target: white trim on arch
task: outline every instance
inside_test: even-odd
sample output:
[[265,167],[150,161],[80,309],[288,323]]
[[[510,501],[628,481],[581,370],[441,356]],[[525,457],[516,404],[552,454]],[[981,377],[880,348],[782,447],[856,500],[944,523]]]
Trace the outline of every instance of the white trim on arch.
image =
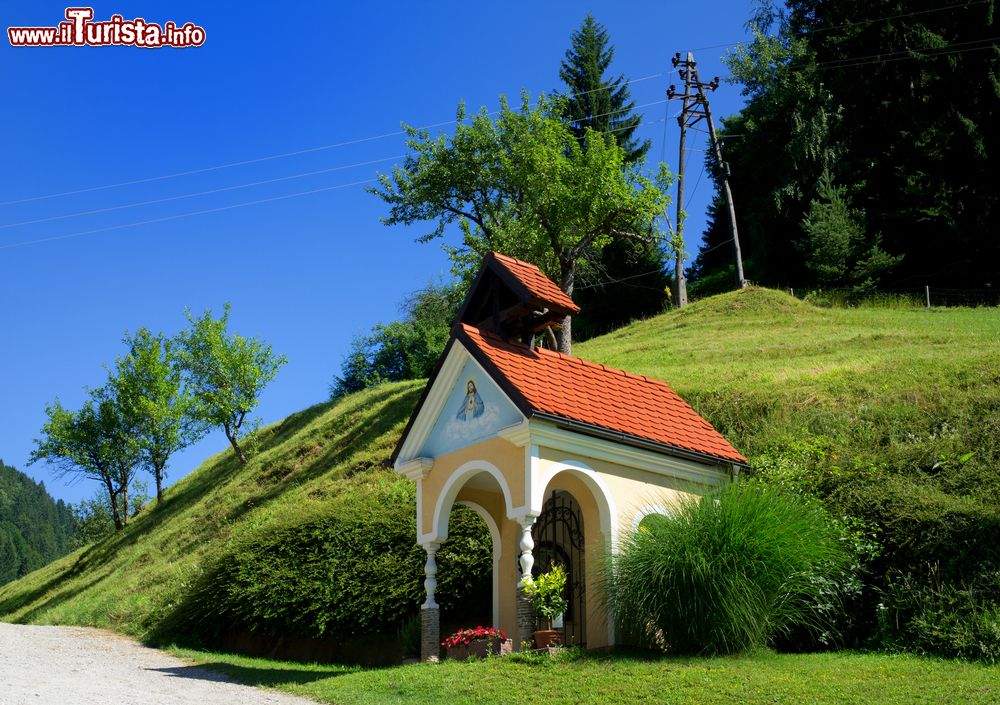
[[541,514],[544,502],[545,491],[553,479],[558,475],[564,472],[569,472],[583,481],[591,491],[597,504],[599,513],[602,533],[614,543],[618,515],[615,500],[608,486],[595,470],[584,463],[576,460],[564,460],[552,463],[545,474],[532,484],[531,491],[531,509],[533,514]]
[[457,504],[465,506],[476,512],[483,520],[487,526],[491,536],[493,552],[492,591],[492,627],[499,627],[499,576],[502,553],[502,544],[500,531],[496,522],[490,513],[478,503],[466,500],[458,500]]
[[447,530],[448,516],[458,494],[470,476],[483,472],[492,476],[498,483],[504,496],[505,506],[507,516],[512,515],[512,495],[506,480],[501,472],[495,465],[484,460],[472,460],[463,464],[453,471],[438,495],[433,517],[431,532],[420,536],[418,543],[435,542],[444,542],[447,538]]
[[[546,489],[554,478],[560,474],[566,472],[579,479],[588,487],[597,505],[600,522],[600,530],[613,556],[617,548],[617,533],[618,515],[615,500],[608,486],[593,468],[577,460],[565,460],[552,463],[543,477],[531,487],[531,511],[541,514]],[[608,644],[612,646],[615,642],[615,629],[613,620],[608,618],[607,631]]]

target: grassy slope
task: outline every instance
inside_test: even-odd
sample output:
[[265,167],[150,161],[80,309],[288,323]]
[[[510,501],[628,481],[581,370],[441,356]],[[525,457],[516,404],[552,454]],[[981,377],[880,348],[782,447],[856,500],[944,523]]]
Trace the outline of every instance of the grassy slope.
[[[820,476],[875,464],[920,473],[943,461],[953,487],[932,486],[928,492],[953,491],[957,502],[985,500],[1000,489],[994,468],[1000,455],[1000,313],[995,309],[816,309],[777,292],[754,290],[714,297],[577,346],[578,355],[669,381],[756,463],[790,473],[807,466]],[[349,501],[353,493],[401,482],[381,466],[422,386],[417,382],[389,386],[350,398],[336,406],[318,405],[267,429],[261,441],[261,453],[244,469],[225,451],[170,489],[166,503],[139,517],[124,534],[71,555],[0,590],[0,619],[24,622],[94,624],[144,637],[180,601],[202,565],[232,532],[262,516],[308,510],[310,505]],[[731,683],[731,699],[761,691],[817,702],[863,702],[868,683],[889,682],[886,702],[913,702],[919,686],[942,695],[925,700],[942,703],[950,687],[956,701],[975,702],[997,697],[986,684],[997,670],[916,659],[829,655],[722,661],[667,661],[666,666],[590,659],[563,670],[514,664],[479,664],[475,677],[503,692],[527,673],[535,687],[553,694],[577,681],[603,685],[605,697],[648,680],[640,697],[686,702],[713,700],[725,683]],[[373,672],[351,671],[332,680],[321,671],[305,676],[283,673],[304,668],[254,662],[243,677],[277,683],[337,702],[475,700],[462,672],[452,664],[435,673],[416,667]],[[978,454],[960,467],[953,460],[970,449]],[[795,695],[803,678],[817,687]]]
[[576,347],[576,355],[668,381],[750,458],[773,452],[780,444],[801,439],[802,431],[829,439],[860,457],[873,453],[883,458],[887,445],[903,442],[916,443],[950,421],[953,428],[970,421],[965,413],[1000,407],[1000,312],[996,309],[820,309],[775,291],[758,289],[703,299],[682,311],[642,321]]
[[414,382],[390,385],[352,397],[337,405],[322,404],[306,409],[264,430],[260,440],[260,453],[244,468],[237,465],[230,450],[215,456],[170,489],[162,505],[138,516],[122,534],[76,552],[0,589],[0,619],[20,622],[93,625],[112,628],[145,638],[184,596],[186,588],[194,582],[203,560],[213,557],[233,531],[282,513],[303,513],[320,504],[349,502],[353,495],[375,485],[393,484],[408,492],[407,483],[383,466],[423,385]]
[[[962,471],[977,479],[972,488],[988,498],[1000,489],[981,482],[998,459],[1000,392],[1000,311],[989,309],[819,309],[775,291],[757,289],[716,296],[576,346],[577,355],[668,381],[753,460],[763,461],[804,443],[823,449],[825,473],[844,456],[853,463],[897,461],[901,465],[929,466],[943,455],[979,451]],[[259,453],[245,469],[238,466],[226,450],[171,488],[163,505],[139,516],[124,534],[68,556],[0,590],[0,618],[28,622],[88,624],[111,627],[142,637],[182,596],[204,558],[212,554],[236,526],[263,512],[305,511],[315,503],[347,501],[352,491],[364,491],[365,483],[399,483],[389,470],[381,469],[422,386],[415,382],[388,386],[349,398],[336,406],[316,405],[264,430]]]

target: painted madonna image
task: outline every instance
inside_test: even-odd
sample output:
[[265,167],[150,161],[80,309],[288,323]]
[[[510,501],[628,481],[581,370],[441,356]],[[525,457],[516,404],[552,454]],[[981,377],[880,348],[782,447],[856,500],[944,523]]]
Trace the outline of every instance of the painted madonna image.
[[469,421],[479,417],[483,414],[485,407],[484,403],[476,388],[474,380],[470,379],[467,383],[467,389],[465,399],[462,406],[457,415],[456,418],[463,421]]

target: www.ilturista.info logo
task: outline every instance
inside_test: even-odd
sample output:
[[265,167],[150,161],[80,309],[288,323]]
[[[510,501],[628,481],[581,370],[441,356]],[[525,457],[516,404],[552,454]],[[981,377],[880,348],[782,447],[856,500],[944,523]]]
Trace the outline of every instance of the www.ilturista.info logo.
[[125,20],[122,15],[115,14],[107,21],[93,21],[94,11],[92,7],[70,7],[65,10],[66,20],[56,26],[42,27],[9,27],[7,31],[11,46],[134,46],[148,48],[171,47],[180,48],[204,45],[206,37],[205,29],[190,22],[179,26],[174,22],[168,21],[162,25],[139,18]]

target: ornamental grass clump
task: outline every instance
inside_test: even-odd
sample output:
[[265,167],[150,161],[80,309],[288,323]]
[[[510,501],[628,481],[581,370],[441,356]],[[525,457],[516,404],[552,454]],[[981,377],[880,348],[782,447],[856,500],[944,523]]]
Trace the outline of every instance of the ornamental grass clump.
[[822,508],[796,495],[750,482],[729,484],[716,493],[688,499],[659,515],[647,517],[632,535],[624,537],[608,574],[607,591],[610,609],[624,638],[639,645],[688,654],[731,654],[765,646],[794,629],[824,630],[836,597],[828,589],[841,575],[847,559],[838,532]]

